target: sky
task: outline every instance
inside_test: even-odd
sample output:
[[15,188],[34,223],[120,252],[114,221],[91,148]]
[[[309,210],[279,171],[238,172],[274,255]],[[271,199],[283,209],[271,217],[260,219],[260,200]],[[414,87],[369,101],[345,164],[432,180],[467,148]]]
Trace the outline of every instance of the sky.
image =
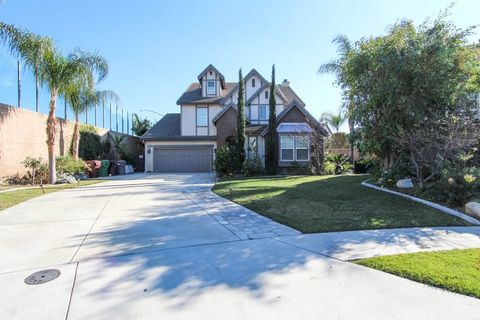
[[[451,0],[366,0],[360,1],[348,0],[298,0],[294,1],[248,0],[239,1],[217,0],[186,0],[164,1],[142,0],[131,1],[97,0],[68,1],[63,0],[2,0],[0,4],[0,21],[23,27],[35,33],[53,38],[60,49],[66,54],[77,48],[98,52],[109,61],[110,71],[108,77],[99,84],[99,88],[114,90],[121,98],[119,109],[158,121],[160,114],[180,112],[176,101],[189,84],[196,81],[199,73],[210,63],[223,73],[227,81],[237,81],[239,67],[245,74],[255,67],[266,79],[270,79],[271,67],[275,63],[277,83],[288,78],[291,86],[305,102],[309,111],[318,118],[324,112],[337,112],[341,103],[340,91],[333,83],[335,79],[333,75],[319,75],[317,71],[320,65],[336,58],[336,47],[331,41],[336,35],[343,34],[354,42],[364,37],[383,35],[388,27],[403,19],[413,20],[417,25],[434,16],[451,4]],[[17,106],[17,82],[16,61],[4,46],[0,46],[0,102]],[[458,0],[451,11],[450,19],[459,27],[463,28],[480,23],[480,0]],[[29,70],[22,70],[22,108],[35,109],[35,90],[33,76]],[[40,95],[40,112],[48,113],[49,92],[43,88]],[[63,117],[63,102],[60,98],[57,115]],[[477,32],[470,40],[475,43],[480,37]],[[94,122],[90,112],[89,123]],[[101,124],[101,115],[97,123]]]

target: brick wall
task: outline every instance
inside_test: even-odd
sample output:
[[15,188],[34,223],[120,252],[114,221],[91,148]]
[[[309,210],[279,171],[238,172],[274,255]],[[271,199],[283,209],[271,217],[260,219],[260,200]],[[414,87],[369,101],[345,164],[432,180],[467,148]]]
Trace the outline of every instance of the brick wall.
[[[18,172],[26,172],[21,162],[28,156],[41,157],[46,161],[48,157],[46,141],[46,125],[47,115],[24,109],[19,109],[8,105],[0,104],[0,177],[12,175]],[[57,155],[67,155],[70,147],[74,123],[57,117],[57,136],[55,149]],[[130,136],[125,141],[125,145],[129,152],[137,156],[142,149],[138,146],[139,138]],[[109,130],[102,128],[97,128],[97,131],[104,141],[107,137]]]

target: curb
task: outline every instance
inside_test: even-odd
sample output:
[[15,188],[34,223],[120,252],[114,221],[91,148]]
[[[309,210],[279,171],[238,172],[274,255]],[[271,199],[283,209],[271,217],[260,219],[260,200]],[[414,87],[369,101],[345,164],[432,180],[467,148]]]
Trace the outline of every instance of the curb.
[[399,196],[415,201],[436,209],[448,214],[459,218],[470,223],[475,225],[480,226],[480,221],[472,217],[461,212],[426,200],[409,195],[376,186],[367,182],[370,180],[366,180],[361,183],[364,186],[381,191]]

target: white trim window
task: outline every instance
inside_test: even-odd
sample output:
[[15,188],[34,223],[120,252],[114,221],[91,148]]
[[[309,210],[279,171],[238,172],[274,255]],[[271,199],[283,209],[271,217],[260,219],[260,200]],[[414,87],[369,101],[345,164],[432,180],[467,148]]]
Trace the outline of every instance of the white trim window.
[[196,112],[196,123],[197,127],[207,127],[208,125],[208,108],[206,107],[197,107]]
[[280,141],[281,153],[281,161],[294,161],[294,143],[295,141],[294,136],[282,136],[280,137],[281,143]]
[[307,137],[303,136],[296,136],[295,139],[295,151],[296,161],[308,161],[309,159],[309,142]]
[[295,135],[280,135],[280,161],[310,161],[309,146],[309,142],[308,137],[304,136]]
[[258,119],[261,121],[269,120],[268,119],[267,105],[259,105],[258,110],[259,115]]
[[214,80],[208,80],[206,84],[207,84],[207,90],[206,88],[207,95],[215,95],[216,93],[216,84]]

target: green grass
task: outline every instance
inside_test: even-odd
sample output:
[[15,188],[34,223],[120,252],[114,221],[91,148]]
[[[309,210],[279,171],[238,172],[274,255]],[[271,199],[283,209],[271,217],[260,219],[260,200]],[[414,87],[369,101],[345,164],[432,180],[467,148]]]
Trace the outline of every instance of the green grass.
[[[0,210],[2,210],[20,203],[36,197],[41,196],[44,194],[39,186],[34,188],[31,188],[0,193]],[[73,184],[62,184],[50,186],[47,186],[43,189],[45,190],[45,194],[59,191],[69,189],[76,188],[79,184],[75,183]],[[108,180],[80,180],[80,186],[85,186],[100,183]]]
[[355,261],[355,263],[380,270],[426,284],[446,289],[458,293],[480,298],[480,249],[468,249],[464,250],[457,250],[404,254],[364,259]]
[[272,219],[297,229],[305,233],[353,230],[429,226],[442,226],[469,225],[465,221],[429,207],[404,198],[365,187],[359,184],[369,177],[365,175],[351,175],[349,176],[296,176],[282,177],[244,178],[240,179],[230,178],[223,179],[216,184],[213,191],[219,195],[235,202]]

